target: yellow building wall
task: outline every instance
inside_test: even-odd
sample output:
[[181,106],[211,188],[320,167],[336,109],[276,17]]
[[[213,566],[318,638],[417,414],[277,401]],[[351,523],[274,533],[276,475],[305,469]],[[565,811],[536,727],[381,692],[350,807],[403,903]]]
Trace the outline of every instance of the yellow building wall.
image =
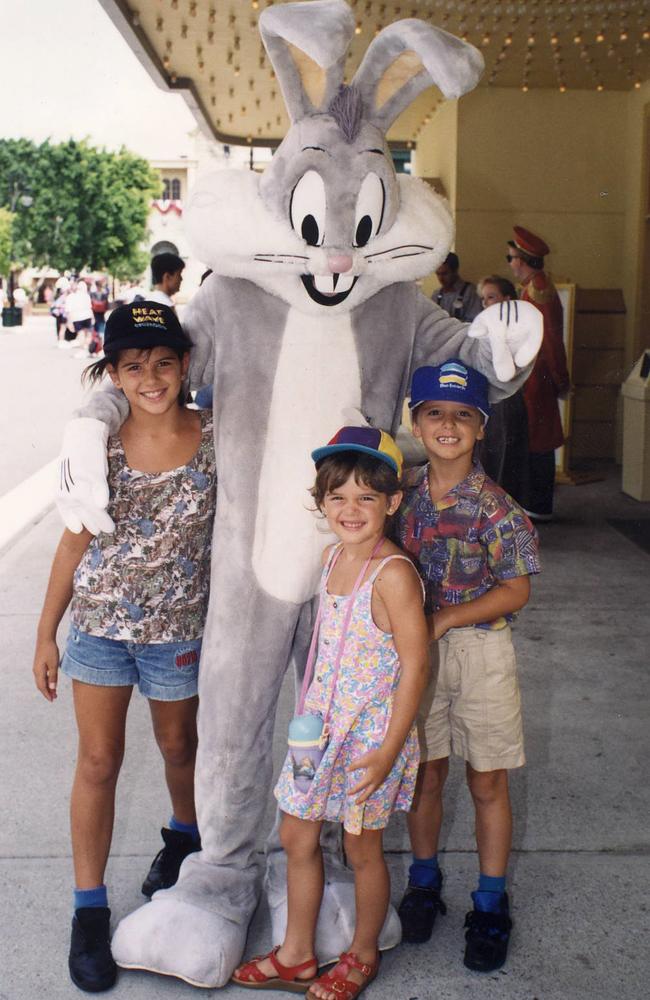
[[627,93],[607,92],[533,90],[527,93],[507,88],[481,88],[461,100],[458,121],[458,156],[456,194],[456,244],[465,277],[476,280],[490,272],[509,274],[504,256],[513,225],[519,224],[542,235],[550,247],[549,269],[557,280],[574,282],[586,287],[621,287],[624,276],[623,253],[626,205],[625,151]]
[[[430,123],[422,130],[413,156],[412,170],[416,176],[428,178],[438,178],[442,183],[448,201],[454,214],[456,207],[456,195],[458,152],[458,101],[448,101],[442,104]],[[429,296],[438,285],[434,274],[422,281],[422,289]]]
[[[650,224],[645,221],[650,181],[650,150],[644,151],[645,120],[650,116],[650,81],[637,91],[617,92],[532,90],[526,94],[510,88],[480,88],[458,101],[445,102],[421,134],[413,160],[413,172],[420,176],[441,178],[457,222],[454,248],[460,255],[462,276],[474,281],[491,272],[509,275],[505,245],[516,223],[542,234],[551,248],[548,267],[557,281],[575,282],[585,288],[623,288],[626,310],[626,366],[630,366],[643,346],[650,346],[650,315],[641,315],[640,287],[650,279]],[[438,285],[434,275],[422,283],[428,294]],[[643,259],[644,226],[649,246]]]
[[413,173],[420,177],[439,178],[443,183],[447,199],[454,212],[456,205],[456,190],[458,150],[458,114],[459,102],[454,100],[444,102],[433,117],[431,123],[424,127],[418,139],[417,146],[413,156]]
[[[644,149],[644,143],[650,144],[650,126],[646,131],[646,120],[650,120],[650,81],[646,81],[640,90],[630,92],[627,99],[626,132],[626,188],[627,208],[623,239],[624,274],[623,279],[623,288],[627,311],[627,333],[626,368],[630,368],[644,347],[650,347],[650,315],[641,309],[641,289],[650,282],[650,221],[646,221],[646,214],[650,209],[650,149]],[[646,245],[644,257],[644,229]]]
[[[606,344],[598,342],[597,318],[582,317],[588,334],[587,368],[604,359],[610,365],[604,381],[614,389],[645,347],[650,347],[650,80],[637,91],[617,92],[534,90],[527,93],[508,88],[480,88],[457,102],[444,103],[419,140],[413,171],[424,176],[440,176],[449,194],[456,221],[455,251],[460,255],[462,276],[475,282],[488,273],[511,274],[505,257],[513,225],[520,224],[542,235],[552,249],[547,266],[557,281],[575,283],[584,288],[622,288],[627,314],[616,321],[616,361],[607,358]],[[434,275],[422,283],[428,294],[438,286]],[[601,442],[601,454],[613,453],[613,443]],[[586,379],[577,366],[577,383]],[[601,395],[594,399],[599,411]]]

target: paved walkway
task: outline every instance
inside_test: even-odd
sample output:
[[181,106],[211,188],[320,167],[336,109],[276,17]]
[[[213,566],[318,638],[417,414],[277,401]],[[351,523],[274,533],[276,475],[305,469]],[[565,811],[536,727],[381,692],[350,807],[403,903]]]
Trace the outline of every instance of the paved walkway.
[[[544,571],[515,632],[524,692],[528,766],[513,776],[512,789],[516,827],[510,886],[516,924],[507,967],[490,977],[470,973],[462,967],[463,921],[476,873],[470,808],[460,766],[452,767],[444,831],[447,916],[440,921],[432,944],[399,948],[385,957],[380,978],[367,991],[368,1000],[615,1000],[640,1000],[649,994],[647,887],[649,835],[648,731],[650,556],[605,523],[606,516],[650,518],[650,504],[639,504],[621,494],[612,476],[605,483],[559,490],[557,523],[542,530]],[[50,706],[33,690],[30,672],[34,629],[59,526],[51,512],[0,559],[1,664],[3,683],[0,752],[3,763],[3,820],[0,826],[0,1000],[66,1000],[79,995],[66,976],[72,882],[66,808],[76,747],[69,687],[64,680],[58,702]],[[158,844],[157,828],[168,818],[160,764],[151,739],[146,706],[136,696],[130,715],[127,753],[119,789],[116,831],[107,879],[116,920],[140,904],[139,885]],[[118,1000],[185,1000],[201,994],[176,980],[124,972],[112,994]],[[408,860],[403,822],[396,821],[386,837],[396,899]],[[292,693],[286,686],[277,726],[276,766],[281,758]],[[263,904],[250,937],[251,950],[271,945]],[[242,1000],[245,991],[230,987],[202,994]]]

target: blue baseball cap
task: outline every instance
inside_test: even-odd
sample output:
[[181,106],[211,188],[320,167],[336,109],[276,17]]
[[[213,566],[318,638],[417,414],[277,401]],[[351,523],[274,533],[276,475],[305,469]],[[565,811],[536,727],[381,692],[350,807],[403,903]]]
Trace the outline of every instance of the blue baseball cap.
[[472,368],[467,367],[459,359],[452,359],[439,366],[422,366],[413,373],[409,408],[413,410],[425,401],[450,401],[464,403],[479,410],[487,420],[490,414],[489,393],[489,384],[484,375]]

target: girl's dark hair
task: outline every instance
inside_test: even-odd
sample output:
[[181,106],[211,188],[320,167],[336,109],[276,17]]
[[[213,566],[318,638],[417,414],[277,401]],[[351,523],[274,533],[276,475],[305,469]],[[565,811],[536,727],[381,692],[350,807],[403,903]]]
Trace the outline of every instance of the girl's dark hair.
[[[107,353],[101,358],[88,366],[83,370],[81,377],[82,384],[92,387],[100,382],[104,375],[108,366],[117,367],[122,351]],[[185,354],[189,353],[188,349],[184,349],[170,346],[170,350],[175,353],[181,361]],[[182,388],[179,397],[179,404],[182,405],[186,402],[186,393]],[[153,348],[143,348],[141,353],[148,356]]]
[[335,491],[345,483],[353,473],[358,485],[365,485],[376,492],[391,496],[400,491],[401,485],[398,475],[386,462],[364,453],[352,451],[346,451],[327,456],[318,463],[315,483],[310,492],[318,508],[321,509],[326,495]]

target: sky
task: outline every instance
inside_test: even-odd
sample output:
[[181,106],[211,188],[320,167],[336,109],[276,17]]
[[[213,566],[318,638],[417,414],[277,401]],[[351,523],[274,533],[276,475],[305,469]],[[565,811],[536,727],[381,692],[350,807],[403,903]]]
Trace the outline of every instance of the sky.
[[96,0],[0,0],[0,137],[58,141],[88,137],[93,144],[116,150],[122,145],[149,159],[172,159],[192,154],[192,146],[187,134],[197,126],[195,120],[181,96],[160,90],[149,76]]

